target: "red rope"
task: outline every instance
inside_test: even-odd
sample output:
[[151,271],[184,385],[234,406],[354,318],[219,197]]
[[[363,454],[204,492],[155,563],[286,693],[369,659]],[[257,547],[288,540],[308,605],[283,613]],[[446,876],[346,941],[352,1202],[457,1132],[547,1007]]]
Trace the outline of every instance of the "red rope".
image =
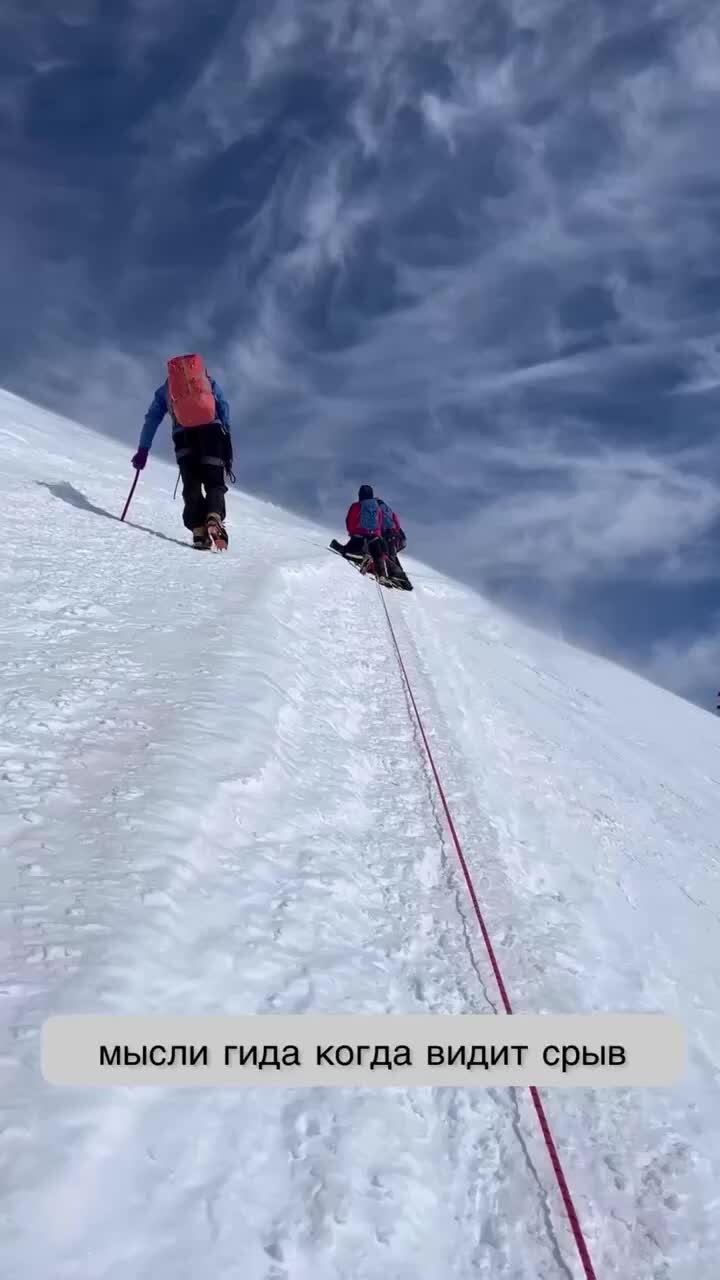
[[[417,723],[456,851],[495,978],[505,1013],[509,1014],[513,1012],[505,984],[457,832],[403,659],[382,589],[377,586],[401,673]],[[558,1152],[537,1087],[530,1085],[530,1093],[575,1242],[587,1280],[597,1280],[587,1244],[562,1166]]]

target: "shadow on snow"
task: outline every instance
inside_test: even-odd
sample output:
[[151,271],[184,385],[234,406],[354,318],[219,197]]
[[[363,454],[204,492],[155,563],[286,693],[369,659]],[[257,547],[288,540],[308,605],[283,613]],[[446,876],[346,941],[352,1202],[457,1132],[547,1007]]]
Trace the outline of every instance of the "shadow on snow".
[[121,523],[119,516],[107,510],[92,503],[83,493],[67,482],[52,483],[37,481],[38,486],[46,488],[55,497],[78,509],[92,513],[125,525],[136,530],[144,532],[160,539],[188,549],[193,549],[190,544],[169,536],[163,533],[135,523],[127,519]]

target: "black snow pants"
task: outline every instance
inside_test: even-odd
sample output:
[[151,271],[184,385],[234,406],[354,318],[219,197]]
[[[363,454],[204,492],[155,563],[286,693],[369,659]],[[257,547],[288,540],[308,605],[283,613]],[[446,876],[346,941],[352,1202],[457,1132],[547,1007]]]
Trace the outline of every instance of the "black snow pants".
[[217,514],[224,523],[226,513],[225,496],[227,489],[225,482],[225,437],[222,427],[217,423],[183,430],[174,435],[175,452],[183,484],[183,524],[189,531],[203,526],[209,514]]
[[344,554],[353,556],[362,557],[366,550],[372,559],[374,568],[377,576],[385,576],[385,557],[388,551],[382,537],[372,537],[368,538],[358,535],[351,535],[347,543],[342,548]]

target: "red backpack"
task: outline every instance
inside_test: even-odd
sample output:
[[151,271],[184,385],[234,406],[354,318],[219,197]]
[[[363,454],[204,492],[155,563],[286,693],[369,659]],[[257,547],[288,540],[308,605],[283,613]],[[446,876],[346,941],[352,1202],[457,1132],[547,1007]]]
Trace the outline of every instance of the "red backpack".
[[170,411],[177,423],[184,428],[191,428],[209,424],[217,420],[216,405],[213,390],[202,359],[198,354],[188,354],[168,360],[168,394]]

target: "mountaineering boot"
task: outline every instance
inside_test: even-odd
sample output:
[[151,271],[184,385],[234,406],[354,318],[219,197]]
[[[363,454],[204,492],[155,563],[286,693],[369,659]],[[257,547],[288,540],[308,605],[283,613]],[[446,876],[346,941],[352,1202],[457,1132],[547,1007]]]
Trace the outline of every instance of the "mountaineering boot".
[[207,534],[215,550],[227,550],[229,541],[227,532],[223,524],[220,516],[215,513],[209,513],[207,520]]
[[412,590],[413,588],[404,570],[397,559],[392,559],[389,563],[390,574],[394,587],[398,589],[408,590]]
[[344,550],[342,545],[334,537],[329,544],[331,549],[344,556]]
[[193,547],[197,549],[210,549],[212,544],[207,532],[206,525],[193,528]]

